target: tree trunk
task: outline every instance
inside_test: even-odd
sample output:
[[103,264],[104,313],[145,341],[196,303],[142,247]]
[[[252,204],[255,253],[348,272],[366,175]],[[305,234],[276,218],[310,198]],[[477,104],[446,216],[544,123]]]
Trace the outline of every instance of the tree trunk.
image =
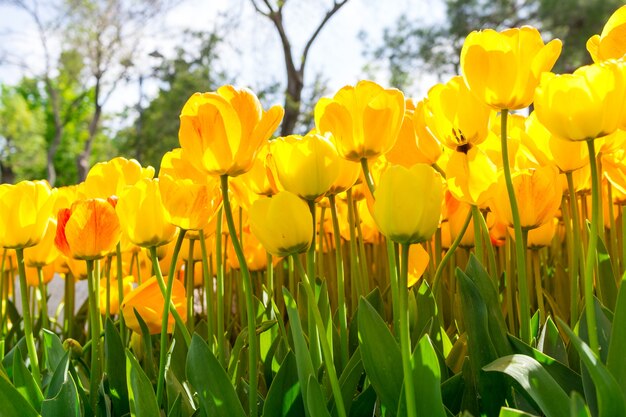
[[98,126],[100,117],[102,112],[102,106],[96,103],[94,115],[89,125],[89,129],[88,130],[89,134],[83,150],[77,157],[77,163],[78,181],[80,182],[84,181],[90,168],[90,164],[89,162]]
[[285,136],[293,134],[300,114],[302,91],[304,86],[303,83],[303,74],[299,71],[292,75],[292,73],[288,71],[288,82],[285,96],[284,113],[281,129],[281,136]]
[[7,164],[0,162],[0,171],[1,179],[2,183],[6,183],[13,184],[15,181],[15,173],[11,164]]

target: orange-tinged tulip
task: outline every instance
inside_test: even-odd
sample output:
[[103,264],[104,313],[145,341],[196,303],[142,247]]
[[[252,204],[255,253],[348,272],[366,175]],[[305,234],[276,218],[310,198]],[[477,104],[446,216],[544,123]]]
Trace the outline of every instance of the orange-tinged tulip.
[[[561,204],[562,190],[558,185],[559,171],[553,166],[546,166],[536,169],[531,169],[515,172],[512,176],[513,186],[519,207],[520,221],[521,227],[528,230],[536,228],[551,220],[555,215]],[[513,228],[513,220],[509,200],[503,175],[501,175],[497,184],[491,206],[498,219]]]
[[294,194],[283,190],[271,198],[262,198],[254,202],[249,213],[249,222],[251,231],[263,245],[268,252],[275,256],[283,257],[298,253],[303,252],[310,246],[313,233],[313,224],[311,213],[306,203]]
[[622,6],[613,13],[606,23],[600,35],[593,35],[587,42],[586,47],[594,62],[597,62],[609,59],[617,59],[623,57],[626,53],[626,6]]
[[368,159],[377,157],[384,154],[392,148],[400,130],[405,110],[404,94],[396,89],[385,89],[373,81],[361,81],[355,86],[345,86],[338,91],[333,98],[323,98],[319,100],[315,108],[315,117],[317,129],[322,133],[331,132],[334,137],[338,152],[343,158],[357,162],[364,158]]
[[284,112],[281,106],[273,106],[267,112],[262,109],[261,104],[253,92],[244,88],[239,89],[229,85],[220,87],[216,92],[202,93],[194,93],[183,107],[180,117],[179,143],[188,154],[195,167],[203,170],[211,175],[221,175],[238,176],[249,170],[259,148],[274,132],[282,119]]
[[279,138],[270,143],[270,150],[278,178],[284,189],[310,201],[316,201],[325,195],[340,175],[340,158],[333,144],[324,136],[314,133],[310,133],[304,136],[294,135]]
[[279,191],[273,170],[272,169],[272,156],[269,152],[269,142],[265,142],[261,147],[249,171],[239,177],[252,192],[264,196],[270,196],[275,194]]
[[36,245],[43,237],[47,229],[49,217],[53,215],[52,211],[54,203],[54,194],[47,182],[43,181],[23,181],[15,185],[9,184],[0,184],[0,246],[7,248],[25,248]]
[[489,130],[489,120],[492,109],[472,94],[463,81],[462,77],[456,76],[445,84],[438,84],[430,89],[426,106],[426,123],[431,132],[438,138],[441,143],[454,150],[466,152],[472,147],[484,141],[487,137]]
[[375,192],[375,200],[372,207],[372,214],[381,233],[396,242],[404,244],[420,243],[430,239],[436,230],[440,221],[443,195],[442,178],[431,166],[424,164],[417,164],[409,169],[399,166],[391,166],[381,174],[380,182]]
[[[111,280],[109,283],[110,294],[109,295],[109,315],[117,315],[119,311],[119,299],[118,280]],[[106,279],[101,279],[100,281],[99,296],[100,306],[99,306],[101,315],[106,315],[106,302],[107,292]],[[125,296],[133,290],[134,276],[127,276],[123,278],[123,295]]]
[[198,230],[202,229],[208,225],[210,221],[216,214],[221,206],[222,200],[219,181],[213,178],[208,184],[202,183],[195,183],[190,179],[176,179],[166,174],[159,177],[159,187],[162,198],[162,202],[165,209],[169,215],[169,221],[173,224],[185,230]]
[[125,187],[136,183],[143,178],[152,178],[155,172],[153,167],[143,168],[138,161],[121,157],[117,157],[105,162],[101,162],[94,165],[89,171],[85,180],[84,190],[86,198],[107,198],[111,196],[118,196]]
[[60,252],[55,245],[55,241],[57,222],[52,216],[48,221],[48,226],[42,240],[37,245],[24,249],[24,259],[26,266],[35,267],[48,265],[54,263],[56,259],[60,256]]
[[574,141],[583,141],[595,139],[615,132],[623,121],[624,104],[626,89],[626,80],[621,65],[614,61],[606,61],[602,63],[580,67],[572,74],[555,75],[546,73],[536,91],[535,100],[535,111],[538,119],[551,133],[563,139]]
[[[267,253],[262,243],[252,233],[244,231],[242,239],[241,238],[246,263],[250,271],[262,271],[266,269],[267,265]],[[235,270],[239,270],[240,268],[239,262],[232,244],[230,240],[227,249],[227,263],[229,267]],[[274,258],[274,261],[278,261],[280,258]]]
[[177,148],[165,153],[162,157],[159,172],[159,177],[167,175],[175,179],[189,179],[198,184],[202,184],[211,181],[210,177],[207,176],[205,172],[199,169],[195,168],[192,162],[192,158],[189,157],[188,152],[181,148]]
[[409,249],[408,270],[408,274],[407,285],[409,288],[417,284],[419,280],[427,268],[429,263],[430,257],[426,251],[420,243],[415,245],[411,245]]
[[[37,267],[27,266],[25,269],[26,273],[26,277],[27,285],[33,287],[39,287],[39,276]],[[49,264],[51,265],[42,266],[42,281],[45,286],[54,278],[55,272],[55,264]]]
[[551,70],[561,53],[562,45],[561,40],[555,39],[545,45],[538,30],[527,25],[521,28],[509,29],[499,32],[489,29],[471,32],[466,38],[461,51],[460,63],[464,80],[468,87],[481,101],[498,110],[507,109],[511,110],[524,108],[529,106],[533,100],[534,91],[538,84],[542,73]]
[[[531,249],[538,249],[542,247],[550,246],[553,239],[555,235],[558,222],[558,218],[553,218],[537,228],[529,231],[527,241],[527,247]],[[512,229],[510,235],[514,236]]]
[[[454,241],[457,238],[466,219],[471,210],[471,205],[456,199],[448,190],[445,194],[445,213],[447,218],[448,232],[450,236],[450,242]],[[474,231],[473,218],[469,224],[461,240],[460,245],[463,247],[474,247]]]
[[[146,324],[150,334],[160,334],[162,329],[162,322],[164,299],[155,277],[151,277],[124,297],[122,304],[122,311],[126,325],[135,332],[141,332],[139,323],[134,313],[134,309]],[[185,289],[182,283],[175,279],[172,284],[172,298],[171,300],[183,321],[187,321],[186,300],[186,296]],[[168,319],[167,332],[172,333],[175,323],[174,318],[170,311]]]
[[[405,114],[397,140],[393,147],[385,155],[386,160],[393,164],[401,165],[408,168],[417,163],[425,163],[431,165],[434,163],[429,160],[418,147],[417,140],[418,141],[414,118],[419,116],[415,114],[415,110],[412,105],[408,104],[413,102],[407,99]],[[422,106],[421,111],[423,119],[423,102],[419,102]],[[427,132],[429,136],[431,134]]]
[[102,199],[89,199],[87,200],[79,200],[73,203],[70,209],[61,209],[58,214],[55,241],[56,246],[66,257],[84,260],[99,259],[114,251],[120,237],[120,223],[114,207],[109,201]]
[[117,211],[123,232],[134,245],[143,247],[160,246],[172,240],[177,228],[171,223],[169,214],[163,204],[158,179],[143,179],[133,186],[127,187],[120,196],[117,205]]
[[416,135],[416,142],[419,151],[428,164],[432,165],[438,162],[443,153],[442,145],[438,139],[428,130],[426,120],[427,100],[417,102],[413,115],[413,125]]
[[455,151],[451,153],[450,158],[445,168],[447,185],[449,190],[455,198],[466,203],[479,206],[483,206],[492,195],[497,178],[497,167],[482,149],[478,147],[473,147],[466,153]]

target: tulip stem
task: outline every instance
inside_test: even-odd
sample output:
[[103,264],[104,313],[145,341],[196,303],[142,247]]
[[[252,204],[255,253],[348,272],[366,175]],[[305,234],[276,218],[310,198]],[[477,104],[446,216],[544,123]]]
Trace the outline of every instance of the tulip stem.
[[117,270],[118,296],[118,306],[120,306],[119,310],[120,336],[124,346],[126,342],[125,333],[125,322],[124,317],[121,310],[121,306],[123,301],[124,295],[124,289],[122,261],[121,244],[118,242],[116,246],[116,266]]
[[463,224],[459,232],[439,264],[438,264],[433,281],[433,293],[437,298],[439,291],[440,283],[443,271],[459,245],[462,239],[466,232],[473,215],[471,211],[469,211]]
[[28,292],[24,261],[23,248],[16,248],[21,298],[24,326],[24,330],[28,354],[31,362],[31,369],[34,379],[39,387],[42,384],[37,353],[33,335],[32,320],[29,307]]
[[341,363],[339,369],[343,369],[348,363],[348,344],[347,321],[347,312],[345,302],[345,293],[344,270],[342,253],[340,229],[337,213],[335,196],[333,193],[329,198],[335,245],[335,253],[337,281],[337,296],[340,342]]
[[530,312],[527,277],[526,252],[522,235],[522,230],[518,206],[512,179],[511,168],[509,162],[507,124],[508,110],[504,108],[501,112],[501,143],[504,174],[506,185],[513,221],[515,237],[515,248],[517,271],[519,297],[520,317],[520,338],[529,345],[531,333]]
[[247,266],[245,257],[237,235],[228,194],[228,175],[221,175],[221,185],[224,211],[233,247],[236,253],[242,275],[244,295],[246,299],[247,325],[248,329],[249,357],[248,363],[249,383],[249,417],[257,417],[258,412],[257,403],[257,350],[256,327],[256,318],[250,273]]
[[412,350],[410,337],[408,299],[408,263],[410,244],[401,244],[401,265],[398,284],[398,289],[399,295],[398,299],[399,303],[400,320],[400,342],[404,379],[404,390],[407,409],[407,417],[413,417],[417,416],[413,375],[411,364],[411,354]]
[[189,241],[188,254],[186,267],[185,272],[186,278],[185,285],[186,283],[187,306],[187,327],[191,335],[194,331],[194,269],[194,265],[193,252],[195,243],[195,239],[191,238]]
[[573,180],[572,172],[567,172],[566,175],[567,180],[571,215],[571,222],[573,231],[572,248],[572,258],[570,276],[570,324],[573,329],[578,316],[579,282],[579,262],[581,250],[580,224],[577,198]]
[[[337,376],[331,351],[326,334],[326,330],[317,304],[315,300],[315,294],[308,276],[297,254],[293,254],[292,257],[300,275],[301,275],[307,297],[307,305],[313,306],[312,310],[314,321],[317,327],[319,335],[321,335],[319,339],[321,343],[322,351],[324,358],[324,363],[326,368],[332,391],[338,416],[341,417],[346,417],[346,413],[342,395]],[[310,343],[314,342],[310,340]]]
[[216,286],[217,300],[216,313],[217,317],[216,324],[217,330],[218,352],[219,360],[222,366],[226,367],[226,346],[224,322],[224,271],[222,247],[223,239],[222,231],[223,221],[223,207],[220,207],[217,215],[216,234],[216,248],[215,252],[217,273],[216,275],[217,281]]
[[482,264],[484,261],[484,252],[482,236],[481,231],[481,227],[480,218],[482,215],[476,205],[471,205],[471,211],[473,219],[474,243],[475,252],[476,256]]
[[[315,276],[315,271],[316,221],[316,205],[314,201],[309,200],[308,203],[312,218],[312,229],[313,231],[309,248],[306,254],[306,260],[307,274],[313,282],[313,289],[316,285]],[[309,326],[309,337],[311,348],[311,353],[313,364],[317,369],[321,365],[322,355],[318,341],[319,337],[315,324],[315,323],[309,320],[308,322]],[[309,317],[313,314],[314,305],[308,305]],[[316,301],[315,296],[313,301]]]
[[210,347],[213,345],[214,337],[213,324],[214,320],[213,315],[213,278],[209,271],[209,259],[208,257],[204,232],[201,228],[199,231],[199,236],[202,258],[202,264],[205,289],[205,297],[207,312],[207,341]]
[[44,283],[43,270],[41,266],[37,266],[37,270],[39,289],[41,298],[40,305],[40,312],[42,324],[42,329],[49,329],[48,311],[47,304],[47,297],[46,284]]
[[373,196],[374,196],[375,188],[369,167],[367,158],[362,158],[360,161],[366,183],[369,190],[372,195]]
[[365,295],[362,286],[362,275],[361,277],[362,270],[360,267],[360,259],[357,250],[357,240],[355,226],[354,206],[352,203],[352,190],[348,189],[346,193],[347,195],[348,216],[349,232],[350,239],[351,281],[353,289],[352,294],[356,293],[356,297],[353,297],[353,308],[357,305],[358,299],[361,295]]
[[599,183],[596,160],[594,139],[592,139],[587,141],[589,155],[591,175],[592,207],[592,218],[585,267],[584,284],[585,306],[586,317],[588,329],[589,344],[596,357],[599,357],[599,348],[597,330],[597,325],[594,302],[593,290],[594,282],[594,269],[596,264],[599,214]]
[[89,298],[89,316],[90,324],[91,346],[90,383],[90,401],[92,410],[97,410],[98,390],[101,378],[102,367],[100,349],[100,344],[101,322],[99,308],[99,287],[94,269],[95,260],[89,259],[86,261]]

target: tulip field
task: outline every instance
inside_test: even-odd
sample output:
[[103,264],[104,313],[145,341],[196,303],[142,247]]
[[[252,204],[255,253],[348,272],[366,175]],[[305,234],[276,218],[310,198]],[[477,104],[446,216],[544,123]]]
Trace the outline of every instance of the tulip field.
[[[228,85],[207,93],[192,93],[180,113],[179,147],[164,154],[158,171],[122,156],[93,166],[82,184],[56,188],[37,180],[0,185],[0,416],[279,417],[626,416],[626,287],[620,286],[626,275],[626,5],[615,11],[599,34],[588,39],[587,48],[594,63],[567,74],[550,73],[563,48],[560,39],[546,41],[534,27],[474,31],[467,36],[460,55],[461,74],[431,88],[422,100],[407,97],[399,90],[362,80],[318,101],[315,110],[315,129],[304,135],[274,136],[285,112],[279,105],[264,109],[253,91]],[[48,284],[54,279],[62,287],[61,302],[50,305]],[[77,296],[78,285],[86,285],[87,299]]]

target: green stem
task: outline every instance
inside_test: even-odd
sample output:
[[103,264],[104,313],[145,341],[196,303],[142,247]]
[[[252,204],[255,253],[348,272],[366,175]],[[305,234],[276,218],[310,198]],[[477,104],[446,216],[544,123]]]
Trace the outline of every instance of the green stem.
[[621,268],[620,273],[622,274],[626,273],[626,206],[622,205],[620,208],[621,218],[620,217],[621,227]]
[[116,246],[116,261],[118,292],[118,304],[120,307],[119,315],[120,332],[120,336],[123,344],[125,345],[126,341],[125,335],[126,329],[124,317],[121,311],[121,307],[124,296],[124,289],[122,261],[121,245],[119,242]]
[[592,219],[585,266],[584,286],[585,294],[585,309],[588,328],[589,341],[590,347],[596,356],[599,357],[599,348],[597,330],[597,324],[594,303],[593,290],[594,282],[594,269],[596,264],[599,214],[599,182],[596,161],[594,140],[587,141],[589,155],[591,175],[592,207]]
[[538,310],[539,310],[540,314],[541,323],[545,323],[547,317],[543,297],[543,289],[541,271],[541,265],[538,248],[531,250],[531,254],[533,266],[534,279]]
[[31,369],[34,379],[39,386],[42,384],[37,353],[33,335],[32,320],[30,313],[28,295],[28,289],[24,263],[23,248],[17,248],[16,250],[20,287],[20,291],[23,315],[25,338],[31,365]]
[[186,286],[187,304],[187,327],[191,335],[194,331],[194,267],[194,263],[193,252],[195,243],[195,239],[189,239],[188,255],[187,259],[187,263],[185,271],[186,278],[185,282]]
[[401,244],[401,265],[398,283],[400,320],[400,330],[399,328],[402,361],[404,377],[404,388],[407,411],[407,417],[417,417],[413,376],[411,364],[411,347],[408,310],[408,289],[407,285],[408,277],[408,263],[410,244]]
[[102,374],[102,367],[100,349],[101,320],[99,313],[99,291],[97,279],[94,269],[95,260],[86,260],[87,268],[87,274],[89,297],[89,315],[90,323],[91,345],[90,383],[90,402],[93,411],[97,409],[98,390]]
[[357,250],[357,239],[355,229],[355,221],[354,208],[351,189],[348,189],[346,195],[347,195],[348,217],[350,241],[350,255],[351,275],[351,279],[355,292],[352,294],[357,296],[353,298],[352,306],[356,306],[357,304],[358,297],[366,295],[362,287],[362,270],[360,267],[360,259]]
[[520,337],[525,343],[530,343],[530,311],[527,282],[526,261],[526,249],[523,243],[522,232],[519,211],[513,185],[511,170],[509,163],[509,157],[507,135],[507,123],[508,109],[501,110],[501,143],[504,174],[509,201],[511,209],[515,234],[515,250],[518,274],[518,285],[520,309]]
[[471,211],[473,219],[474,245],[475,252],[476,256],[482,264],[484,261],[484,254],[482,237],[479,217],[483,217],[476,205],[471,205]]
[[72,337],[73,333],[75,302],[75,279],[74,275],[70,272],[68,272],[65,277],[65,281],[66,297],[64,311],[64,318],[66,322],[66,337]]
[[441,277],[446,265],[454,254],[462,239],[467,229],[472,218],[472,212],[470,211],[467,216],[458,234],[441,261],[438,265],[435,274],[433,281],[433,292],[436,297],[439,291]]
[[348,342],[347,319],[347,311],[345,303],[345,293],[344,270],[341,243],[340,229],[336,207],[335,195],[330,195],[329,198],[335,245],[336,275],[337,275],[337,299],[339,326],[340,342],[340,350],[341,358],[340,369],[344,368],[348,362]]
[[41,266],[37,266],[37,269],[39,288],[41,298],[40,305],[40,311],[42,323],[42,329],[49,329],[48,311],[47,304],[47,297],[46,284],[44,283],[43,270]]
[[[315,280],[315,267],[316,217],[316,205],[314,201],[308,201],[309,208],[311,213],[313,226],[312,227],[313,232],[311,239],[311,244],[306,254],[306,259],[307,275],[312,278],[312,283],[314,290],[316,285]],[[316,369],[321,365],[322,359],[322,353],[318,341],[319,336],[314,322],[308,319],[308,336],[310,341],[312,361]],[[313,316],[313,310],[315,306],[308,304],[308,317]]]
[[223,207],[221,207],[218,212],[217,216],[216,235],[216,250],[215,254],[216,258],[216,267],[217,271],[216,278],[216,301],[217,299],[216,312],[217,318],[216,323],[216,327],[218,347],[218,354],[219,360],[222,366],[226,367],[226,346],[224,320],[224,269],[222,248],[223,238],[222,232],[223,220]]
[[242,275],[244,294],[246,301],[249,353],[248,367],[249,377],[249,417],[257,417],[258,412],[257,405],[257,350],[256,327],[256,316],[254,306],[254,297],[252,293],[252,285],[249,271],[246,262],[244,254],[237,235],[228,194],[228,175],[221,175],[221,184],[223,200],[223,205],[229,231],[234,249],[238,259]]
[[324,361],[335,402],[336,409],[339,417],[346,417],[346,413],[342,395],[334,365],[332,354],[328,341],[324,324],[319,309],[315,300],[315,294],[308,276],[298,256],[295,254],[291,256],[302,278],[309,305],[315,306],[312,310],[314,321],[321,336],[320,339]]
[[496,264],[495,253],[489,232],[485,217],[479,212],[478,221],[482,233],[482,237],[485,245],[487,249],[487,253],[489,265],[493,280],[494,279],[496,283],[498,279],[498,273]]
[[214,321],[213,314],[213,279],[212,274],[209,273],[209,267],[210,263],[207,254],[206,242],[205,240],[204,231],[200,228],[199,234],[202,258],[203,273],[205,289],[205,297],[207,312],[207,339],[209,346],[213,345],[214,334],[213,325]]
[[365,180],[368,188],[372,195],[374,197],[375,187],[371,173],[369,169],[369,166],[368,161],[366,158],[362,158],[360,162],[361,162],[361,166],[363,171]]
[[367,260],[362,232],[360,216],[359,217],[358,207],[355,201],[352,201],[354,208],[355,221],[357,233],[358,241],[359,255],[361,271],[362,283],[362,287],[365,294],[367,294],[370,292],[370,288],[369,275],[367,265]]
[[573,327],[578,317],[579,283],[579,260],[582,259],[581,253],[582,251],[581,247],[580,224],[577,198],[574,186],[573,177],[571,172],[567,172],[566,175],[568,186],[572,228],[572,233],[573,237],[572,242],[572,253],[573,259],[571,265],[572,268],[570,276],[570,324]]

